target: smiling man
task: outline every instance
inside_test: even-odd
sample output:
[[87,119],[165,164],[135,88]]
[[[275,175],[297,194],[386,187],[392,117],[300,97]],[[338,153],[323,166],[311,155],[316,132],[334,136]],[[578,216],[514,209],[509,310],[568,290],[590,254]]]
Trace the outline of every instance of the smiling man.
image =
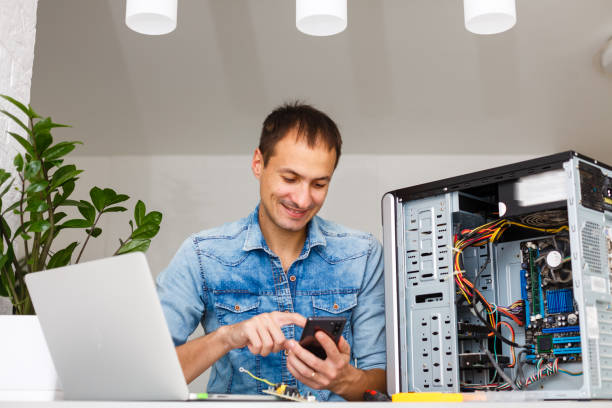
[[[212,366],[207,392],[215,393],[259,393],[268,386],[259,379],[296,386],[304,396],[310,391],[320,400],[361,400],[365,389],[385,390],[385,372],[384,301],[381,245],[371,235],[352,230],[316,216],[324,203],[341,151],[342,140],[336,124],[325,114],[307,105],[293,104],[279,107],[266,118],[263,124],[259,146],[254,152],[251,168],[260,185],[260,203],[250,215],[241,220],[195,234],[185,241],[167,268],[157,278],[158,292],[186,380],[190,382]],[[348,320],[338,345],[322,331],[315,336],[327,352],[323,361],[297,343],[308,316],[344,316]],[[206,335],[190,341],[186,340],[200,322]],[[347,198],[347,205],[356,205]]]

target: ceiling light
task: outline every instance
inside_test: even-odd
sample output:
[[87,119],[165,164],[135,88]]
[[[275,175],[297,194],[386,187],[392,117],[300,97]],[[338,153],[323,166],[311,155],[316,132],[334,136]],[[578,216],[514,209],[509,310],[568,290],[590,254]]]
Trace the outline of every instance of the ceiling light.
[[142,34],[151,35],[163,35],[171,32],[176,28],[177,22],[177,0],[127,0],[126,7],[126,16],[125,21],[127,26],[134,31]]
[[464,0],[464,8],[465,26],[468,31],[477,34],[495,34],[503,32],[513,27],[516,22],[516,7],[515,0]]
[[298,30],[306,34],[316,36],[327,36],[336,34],[344,31],[347,26],[347,0],[296,0],[296,26]]

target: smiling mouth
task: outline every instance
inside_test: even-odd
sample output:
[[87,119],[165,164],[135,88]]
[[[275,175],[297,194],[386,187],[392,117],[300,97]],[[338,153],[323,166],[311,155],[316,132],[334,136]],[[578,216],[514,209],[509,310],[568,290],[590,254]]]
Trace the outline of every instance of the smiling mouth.
[[291,218],[300,218],[304,216],[307,212],[307,210],[297,210],[287,206],[286,205],[281,203],[281,204],[285,209]]

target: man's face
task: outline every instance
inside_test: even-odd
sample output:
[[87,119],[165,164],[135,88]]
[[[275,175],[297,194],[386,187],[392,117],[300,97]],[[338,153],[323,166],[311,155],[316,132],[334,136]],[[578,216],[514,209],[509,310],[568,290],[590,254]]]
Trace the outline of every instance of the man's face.
[[258,148],[255,152],[252,164],[253,172],[260,182],[261,207],[260,216],[263,222],[269,221],[281,230],[297,232],[303,230],[309,221],[314,217],[321,207],[325,199],[334,169],[336,158],[335,149],[329,150],[326,145],[319,143],[312,148],[308,146],[305,140],[296,138],[296,131],[292,130],[276,144],[273,154],[264,168],[263,158]]

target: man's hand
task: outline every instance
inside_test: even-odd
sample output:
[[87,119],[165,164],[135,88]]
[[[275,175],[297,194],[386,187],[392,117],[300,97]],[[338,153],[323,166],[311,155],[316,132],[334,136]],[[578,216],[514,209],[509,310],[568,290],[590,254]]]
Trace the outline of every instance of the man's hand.
[[276,312],[264,313],[239,323],[222,327],[226,341],[229,350],[240,348],[247,346],[251,353],[265,356],[279,351],[285,348],[286,339],[281,330],[282,326],[293,324],[304,327],[306,320],[302,315],[296,313]]
[[289,370],[297,380],[314,389],[328,389],[337,394],[341,395],[345,394],[351,383],[355,381],[359,376],[361,371],[350,365],[350,346],[342,336],[337,346],[329,336],[321,330],[314,335],[326,352],[327,358],[323,361],[302,347],[296,342],[292,340],[287,342],[287,348],[291,351],[287,360],[287,365]]

